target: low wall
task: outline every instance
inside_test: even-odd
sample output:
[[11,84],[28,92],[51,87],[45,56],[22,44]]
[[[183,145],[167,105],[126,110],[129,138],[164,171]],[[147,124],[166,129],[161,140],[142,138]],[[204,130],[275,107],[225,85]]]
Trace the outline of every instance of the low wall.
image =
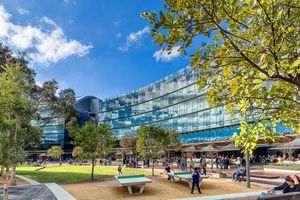
[[283,169],[281,168],[272,168],[264,167],[264,171],[267,172],[272,172],[283,173],[287,173],[287,175],[289,174],[293,174],[300,173],[300,170]]

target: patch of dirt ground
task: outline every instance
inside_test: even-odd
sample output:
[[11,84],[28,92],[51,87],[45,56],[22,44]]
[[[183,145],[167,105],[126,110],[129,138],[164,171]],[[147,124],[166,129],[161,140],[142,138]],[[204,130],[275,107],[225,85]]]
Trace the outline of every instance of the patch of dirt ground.
[[[166,177],[158,176],[153,177],[149,175],[149,177],[153,182],[145,185],[145,189],[143,194],[139,194],[129,195],[127,187],[122,187],[117,181],[112,179],[103,181],[86,183],[72,184],[63,185],[63,188],[73,195],[76,199],[81,200],[114,200],[119,199],[154,200],[162,200],[179,198],[196,197],[200,197],[212,195],[228,194],[245,192],[249,192],[266,190],[267,189],[252,183],[250,190],[246,188],[246,182],[239,183],[237,182],[233,182],[229,179],[218,179],[212,178],[204,179],[201,186],[202,194],[198,194],[197,187],[192,195],[189,188],[188,183],[183,180],[182,182],[175,181],[175,183],[167,183]],[[133,187],[133,192],[139,192],[139,187],[135,186],[137,187]]]
[[[16,178],[17,184],[18,185],[28,185],[30,184],[22,179]],[[3,176],[1,177],[0,175],[0,187],[3,186],[3,185],[5,181],[5,177]],[[9,181],[10,183],[10,179],[9,177]]]

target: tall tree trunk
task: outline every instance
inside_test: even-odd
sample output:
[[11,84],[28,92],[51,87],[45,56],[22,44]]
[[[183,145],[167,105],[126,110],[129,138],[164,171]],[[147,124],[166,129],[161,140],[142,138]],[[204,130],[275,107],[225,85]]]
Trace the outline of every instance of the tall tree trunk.
[[94,171],[95,159],[92,159],[92,167],[91,180],[94,180]]
[[8,190],[9,176],[9,168],[10,167],[6,166],[5,175],[5,177],[3,189],[3,200],[8,200]]
[[246,154],[246,178],[247,188],[250,188],[250,159],[249,152],[247,149]]
[[4,170],[5,168],[2,164],[1,169],[1,176],[4,176]]
[[10,185],[13,186],[17,185],[16,178],[16,164],[13,164],[11,170]]
[[154,164],[155,160],[153,158],[152,160],[152,176],[154,176]]

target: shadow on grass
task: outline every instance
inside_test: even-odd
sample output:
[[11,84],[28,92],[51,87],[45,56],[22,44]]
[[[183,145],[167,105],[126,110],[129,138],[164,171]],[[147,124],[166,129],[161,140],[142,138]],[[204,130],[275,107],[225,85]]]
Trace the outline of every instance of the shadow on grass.
[[94,174],[94,181],[91,181],[91,174],[76,172],[52,172],[40,170],[41,171],[35,171],[17,170],[17,174],[20,175],[24,176],[39,182],[42,183],[47,183],[68,184],[74,183],[91,182],[95,182],[104,181],[108,179],[112,179],[114,175]]

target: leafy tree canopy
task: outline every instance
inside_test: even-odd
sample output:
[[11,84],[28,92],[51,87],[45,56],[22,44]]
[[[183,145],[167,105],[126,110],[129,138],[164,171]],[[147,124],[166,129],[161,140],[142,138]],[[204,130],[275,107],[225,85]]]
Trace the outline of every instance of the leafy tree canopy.
[[107,156],[110,152],[115,141],[115,139],[109,126],[105,124],[100,124],[97,126],[94,121],[89,121],[82,127],[77,126],[69,127],[68,131],[74,139],[74,143],[79,146],[82,150],[85,157],[91,159],[99,158]]
[[[184,54],[192,50],[190,66],[199,70],[200,76],[198,81],[200,88],[206,88],[209,102],[211,106],[225,106],[233,115],[242,118],[241,134],[234,137],[236,143],[251,152],[255,147],[259,136],[263,136],[267,140],[274,141],[274,130],[275,122],[283,123],[297,131],[300,131],[300,62],[299,58],[300,40],[300,0],[247,0],[243,1],[233,0],[165,0],[164,10],[159,12],[146,12],[141,14],[153,25],[152,34],[155,43],[170,51],[174,46],[180,46],[179,51]],[[205,36],[211,42],[207,44],[204,42],[195,48],[195,43],[199,43]],[[247,123],[256,117],[255,123]],[[273,123],[266,123],[265,119],[272,120]]]
[[59,159],[60,159],[63,152],[62,148],[59,146],[52,146],[47,152],[50,157],[54,157],[53,158],[58,160]]
[[126,135],[122,137],[121,136],[120,145],[123,149],[124,152],[126,153],[130,151],[131,150],[135,149],[136,145],[136,137],[135,137],[132,135]]
[[142,126],[138,129],[137,134],[137,150],[142,157],[150,156],[155,159],[161,157],[161,151],[165,150],[173,145],[180,146],[180,142],[179,139],[178,134],[168,129],[165,129],[158,126],[152,125],[148,126]]

